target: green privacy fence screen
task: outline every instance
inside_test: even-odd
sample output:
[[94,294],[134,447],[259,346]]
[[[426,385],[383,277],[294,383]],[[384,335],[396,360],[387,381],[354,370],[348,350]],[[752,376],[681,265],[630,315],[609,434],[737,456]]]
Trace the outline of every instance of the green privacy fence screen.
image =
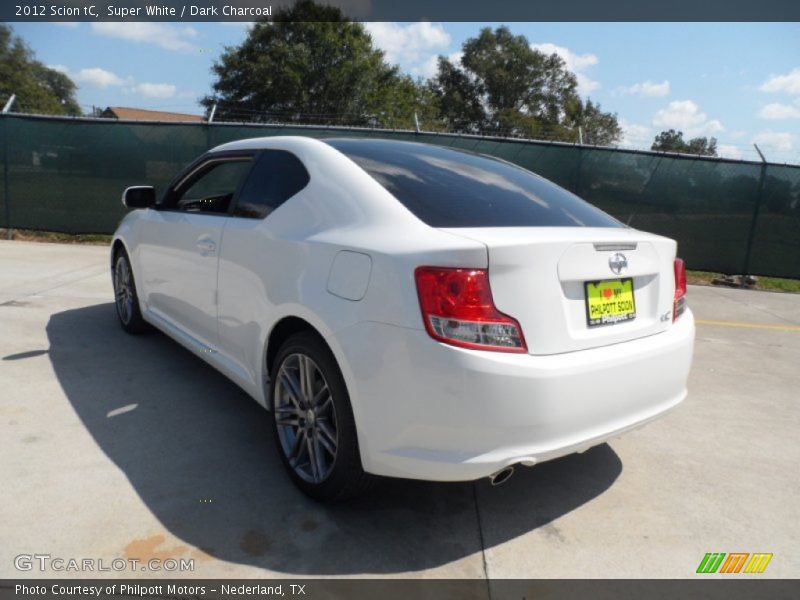
[[381,137],[429,142],[497,156],[525,167],[569,189],[633,227],[678,239],[680,252],[690,268],[734,274],[744,273],[800,278],[800,167],[518,140],[401,131],[270,125],[127,122],[101,119],[76,119],[5,115],[0,120],[0,147],[2,158],[0,226],[77,233],[112,233],[125,211],[120,202],[121,190],[132,184],[150,184],[161,190],[178,170],[210,147],[241,138],[281,135]]

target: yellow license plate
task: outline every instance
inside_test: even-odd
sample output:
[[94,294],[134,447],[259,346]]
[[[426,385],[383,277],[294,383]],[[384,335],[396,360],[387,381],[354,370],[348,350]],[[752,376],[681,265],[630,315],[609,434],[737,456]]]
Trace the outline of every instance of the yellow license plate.
[[622,322],[633,320],[636,315],[635,303],[633,289],[633,282],[631,278],[609,280],[585,283],[587,326],[594,327],[616,324]]

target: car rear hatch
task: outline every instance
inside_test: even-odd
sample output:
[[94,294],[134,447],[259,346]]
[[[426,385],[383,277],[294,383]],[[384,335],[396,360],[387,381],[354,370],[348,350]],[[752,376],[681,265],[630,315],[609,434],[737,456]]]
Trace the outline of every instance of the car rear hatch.
[[491,290],[496,308],[519,321],[530,354],[543,355],[569,352],[619,343],[660,333],[671,326],[675,284],[673,266],[677,246],[673,240],[630,229],[612,228],[536,227],[499,227],[495,228],[445,228],[447,232],[481,242],[487,247]]

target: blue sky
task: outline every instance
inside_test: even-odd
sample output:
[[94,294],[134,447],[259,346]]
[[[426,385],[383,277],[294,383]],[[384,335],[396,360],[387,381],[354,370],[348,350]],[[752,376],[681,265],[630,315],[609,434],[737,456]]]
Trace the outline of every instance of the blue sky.
[[[800,163],[800,23],[512,23],[508,26],[543,51],[559,53],[578,76],[581,94],[601,103],[603,108],[617,113],[625,129],[624,146],[648,148],[655,134],[666,128],[682,129],[688,136],[710,135],[718,138],[722,155],[754,159],[753,141],[757,142],[770,161]],[[197,99],[210,91],[212,78],[210,67],[225,45],[236,45],[246,37],[246,23],[82,23],[78,24],[18,23],[13,28],[28,42],[42,62],[68,72],[79,85],[78,100],[84,107],[127,106],[200,113]],[[489,23],[422,23],[366,23],[376,44],[386,51],[387,58],[414,76],[429,76],[439,53],[456,58],[463,42]]]

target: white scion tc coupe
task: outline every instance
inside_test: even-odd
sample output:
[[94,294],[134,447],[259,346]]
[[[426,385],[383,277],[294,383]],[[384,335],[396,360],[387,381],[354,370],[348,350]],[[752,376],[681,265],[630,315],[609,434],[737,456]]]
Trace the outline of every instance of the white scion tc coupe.
[[507,479],[519,463],[527,466],[589,448],[660,416],[684,400],[694,341],[694,318],[685,304],[686,274],[673,240],[631,229],[572,194],[527,170],[497,159],[426,144],[368,139],[312,139],[300,137],[272,137],[231,142],[209,151],[178,175],[157,201],[153,187],[129,187],[122,198],[130,211],[115,234],[111,254],[117,313],[124,329],[134,334],[152,324],[215,367],[273,413],[276,446],[291,478],[307,494],[321,500],[338,500],[362,491],[372,474],[445,481],[490,477],[495,484]]

